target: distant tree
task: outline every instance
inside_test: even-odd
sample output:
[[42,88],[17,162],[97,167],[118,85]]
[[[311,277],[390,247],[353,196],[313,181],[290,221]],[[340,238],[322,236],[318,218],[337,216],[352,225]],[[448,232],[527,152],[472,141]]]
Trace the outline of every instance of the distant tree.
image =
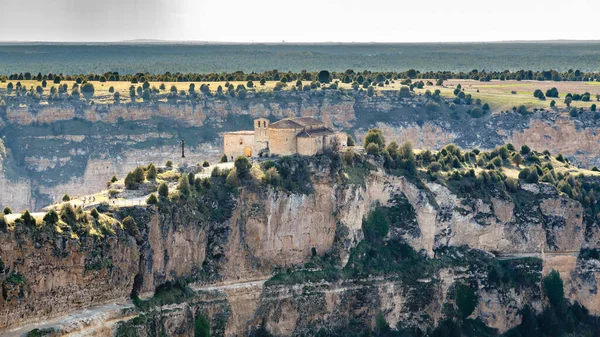
[[164,83],[161,83],[159,87],[160,90],[162,91],[166,90],[166,87]]
[[70,196],[67,194],[65,194],[62,199],[63,202],[67,202],[71,200]]
[[118,181],[118,178],[117,177],[113,175],[113,176],[110,181],[112,183],[114,183]]
[[7,86],[7,92],[9,96],[12,92],[14,87],[12,82],[9,82]]
[[43,80],[41,84],[43,88],[46,88],[47,84],[47,81],[45,80]]
[[253,81],[248,81],[246,85],[248,88],[253,88],[254,86],[254,85]]
[[113,86],[110,86],[108,91],[110,92],[108,93],[114,93],[115,90]]
[[522,164],[523,160],[522,156],[518,153],[514,155],[512,159],[513,163],[518,167]]
[[160,197],[164,197],[164,198],[168,197],[169,191],[169,189],[166,183],[165,184],[164,182],[160,184],[158,188],[158,193]]
[[228,160],[227,155],[223,154],[223,156],[221,157],[219,162],[222,163],[226,163]]
[[520,153],[525,155],[530,153],[531,150],[530,149],[527,145],[522,145]]
[[263,86],[265,85],[266,81],[264,78],[260,80],[260,85]]
[[210,165],[208,161],[204,161],[202,165],[204,167],[209,167]]
[[42,86],[37,85],[39,86],[36,87],[36,92],[41,95],[43,94],[43,90]]
[[154,164],[150,163],[148,166],[146,176],[148,180],[155,180],[157,176],[157,170]]
[[95,89],[94,88],[93,84],[89,82],[87,82],[83,84],[80,89],[82,94],[85,95],[83,96],[89,99],[89,98],[93,97]]
[[579,110],[575,107],[574,107],[570,109],[569,114],[572,117],[577,117],[579,114]]
[[319,82],[324,83],[329,83],[331,80],[331,75],[328,70],[323,70],[319,72],[318,77]]
[[7,215],[12,214],[12,209],[10,207],[6,206],[6,208],[5,206],[2,212],[3,212],[3,214]]
[[559,94],[558,90],[554,87],[552,88],[547,90],[546,93],[546,97],[558,98]]
[[550,103],[550,107],[555,107],[556,103],[555,99],[554,101],[553,99]]
[[594,112],[595,112],[597,108],[596,104],[592,104],[590,108],[591,111]]
[[566,97],[564,101],[564,102],[568,108],[569,107],[570,107],[571,104],[573,99],[571,98],[573,97]]
[[119,104],[120,102],[120,94],[119,92],[115,92],[113,95],[114,101],[115,104]]
[[184,174],[182,174],[179,180],[179,183],[177,188],[180,192],[183,197],[186,198],[190,195],[191,191],[189,182],[188,177]]
[[281,91],[283,88],[287,87],[287,84],[283,82],[277,82],[274,88],[272,89],[275,91]]
[[170,169],[173,167],[173,164],[171,160],[168,160],[165,164],[166,167]]
[[369,86],[367,90],[367,95],[368,97],[372,97],[374,94],[374,88],[373,86]]
[[401,86],[399,92],[399,96],[405,98],[407,98],[411,96],[410,88],[406,86]]
[[355,146],[355,143],[353,138],[351,137],[353,136],[348,135],[347,140],[347,146]]

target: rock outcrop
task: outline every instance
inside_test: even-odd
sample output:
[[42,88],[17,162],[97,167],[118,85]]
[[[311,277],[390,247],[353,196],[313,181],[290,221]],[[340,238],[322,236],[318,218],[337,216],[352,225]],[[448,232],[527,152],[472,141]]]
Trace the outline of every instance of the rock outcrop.
[[64,193],[73,194],[89,193],[101,189],[113,175],[122,178],[137,166],[150,162],[161,164],[169,160],[180,161],[179,141],[184,138],[187,144],[186,161],[190,166],[207,160],[215,162],[222,153],[222,132],[251,128],[251,119],[262,117],[277,119],[289,117],[310,116],[322,119],[326,125],[335,129],[347,131],[360,142],[368,130],[373,127],[381,128],[391,141],[411,141],[416,149],[438,149],[451,142],[465,148],[478,147],[486,150],[511,141],[516,146],[527,145],[539,151],[548,150],[554,155],[561,153],[570,159],[572,163],[588,168],[600,165],[600,157],[597,150],[600,139],[598,113],[586,113],[574,118],[554,111],[546,111],[525,115],[514,112],[496,112],[474,119],[465,112],[468,107],[458,107],[453,112],[443,104],[441,109],[434,113],[425,108],[426,97],[401,98],[391,91],[373,97],[357,92],[324,91],[309,92],[285,92],[262,94],[249,93],[246,99],[203,97],[194,102],[174,104],[87,105],[80,103],[22,107],[0,107],[0,134],[11,154],[8,158],[15,174],[1,170],[0,177],[1,186],[11,186],[12,196],[0,195],[0,204],[19,209],[29,208],[35,209],[61,198]]
[[[72,232],[63,226],[61,230],[38,224],[34,229],[20,222],[0,232],[0,254],[3,263],[0,331],[28,323],[42,321],[94,306],[126,300],[131,294],[145,299],[160,295],[166,284],[187,280],[191,293],[174,303],[146,302],[163,314],[146,314],[131,322],[130,311],[120,327],[146,333],[158,327],[168,335],[192,336],[198,317],[205,318],[214,334],[227,336],[246,335],[264,329],[275,336],[310,335],[322,328],[333,329],[358,321],[373,327],[379,315],[391,326],[417,327],[425,331],[438,325],[447,314],[446,305],[455,306],[455,293],[467,285],[479,293],[470,316],[502,332],[519,325],[521,310],[526,304],[539,311],[546,303],[540,279],[552,270],[560,271],[568,300],[582,302],[592,313],[598,313],[600,302],[597,291],[600,268],[599,259],[580,256],[579,250],[598,247],[590,234],[596,231],[597,223],[584,221],[582,205],[547,184],[523,184],[512,194],[490,192],[485,196],[460,194],[439,183],[418,184],[405,177],[389,175],[380,170],[371,170],[361,183],[348,183],[329,170],[333,162],[322,160],[310,162],[312,193],[252,184],[246,185],[226,198],[210,199],[207,195],[191,200],[163,200],[156,206],[112,209],[101,215],[103,220],[112,219],[111,230],[95,236],[82,225]],[[390,230],[383,238],[373,239],[364,222],[377,210],[390,218]],[[389,267],[384,273],[368,260],[378,250]],[[515,279],[492,276],[492,269],[507,273],[525,271]],[[117,221],[127,216],[135,219],[137,230],[124,227]]]

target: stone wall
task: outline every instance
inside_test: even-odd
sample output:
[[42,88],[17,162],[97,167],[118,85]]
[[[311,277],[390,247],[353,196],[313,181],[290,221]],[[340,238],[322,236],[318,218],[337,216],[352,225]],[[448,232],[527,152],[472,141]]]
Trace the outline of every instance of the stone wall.
[[268,132],[269,138],[269,147],[270,153],[283,156],[290,155],[298,153],[298,149],[297,134],[303,130],[301,128],[291,129],[269,128]]
[[257,146],[257,144],[255,141],[255,136],[253,131],[242,131],[229,133],[224,134],[223,138],[224,144],[224,152],[227,156],[228,160],[241,156],[250,154],[250,156],[256,156],[260,150]]

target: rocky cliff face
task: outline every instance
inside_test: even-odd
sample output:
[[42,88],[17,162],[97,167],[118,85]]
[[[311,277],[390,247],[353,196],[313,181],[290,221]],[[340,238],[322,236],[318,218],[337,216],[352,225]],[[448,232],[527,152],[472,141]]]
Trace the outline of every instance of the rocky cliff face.
[[[161,164],[169,160],[180,160],[179,141],[185,138],[188,148],[186,154],[188,164],[195,165],[205,160],[216,161],[222,151],[222,131],[252,129],[252,118],[265,117],[273,120],[296,116],[313,116],[321,119],[334,129],[348,131],[361,141],[368,129],[375,127],[381,128],[390,139],[398,142],[411,141],[415,148],[437,149],[452,142],[464,148],[476,147],[488,149],[511,141],[516,147],[525,144],[536,150],[548,150],[554,155],[561,153],[577,164],[585,167],[600,166],[597,148],[600,142],[598,113],[590,113],[574,118],[554,112],[538,112],[527,115],[510,112],[497,112],[473,119],[464,111],[469,107],[458,107],[453,113],[445,104],[436,112],[425,109],[425,97],[403,99],[390,92],[369,98],[363,93],[331,91],[313,92],[285,92],[255,95],[250,93],[245,100],[229,98],[205,98],[186,104],[78,105],[63,105],[0,108],[0,133],[10,154],[4,161],[9,161],[0,177],[3,186],[9,186],[14,193],[0,195],[0,204],[19,209],[29,208],[36,209],[50,202],[58,200],[65,193],[73,194],[90,193],[102,188],[113,175],[122,177],[139,165],[150,162]],[[9,163],[13,172],[5,172]]]
[[[250,183],[233,190],[219,183],[219,177],[213,181],[213,192],[201,192],[192,199],[163,200],[156,206],[108,209],[97,222],[88,216],[87,225],[64,226],[39,225],[32,227],[18,221],[0,233],[0,254],[3,263],[0,329],[56,317],[93,306],[124,300],[132,293],[143,298],[155,297],[139,305],[133,321],[128,313],[119,327],[120,334],[129,329],[145,336],[161,330],[169,335],[191,336],[200,316],[205,320],[215,335],[236,336],[266,331],[276,336],[312,335],[321,330],[351,326],[355,321],[373,327],[380,316],[391,326],[433,329],[447,317],[449,308],[463,310],[455,295],[467,287],[478,294],[467,316],[503,332],[521,323],[521,310],[526,304],[539,311],[546,303],[540,279],[552,270],[560,271],[568,300],[582,303],[595,314],[600,308],[597,292],[600,264],[598,258],[580,255],[581,248],[598,248],[596,222],[584,221],[582,205],[547,184],[521,184],[516,191],[466,195],[434,181],[424,184],[399,176],[387,175],[380,169],[369,170],[360,183],[351,183],[330,169],[336,164],[324,158],[310,162],[312,193],[307,193]],[[190,293],[173,301],[168,285],[187,279]],[[135,219],[137,230],[124,227],[119,221],[128,215]],[[110,224],[100,237],[94,229],[101,220]],[[389,223],[389,231],[383,235],[375,228],[382,221]]]

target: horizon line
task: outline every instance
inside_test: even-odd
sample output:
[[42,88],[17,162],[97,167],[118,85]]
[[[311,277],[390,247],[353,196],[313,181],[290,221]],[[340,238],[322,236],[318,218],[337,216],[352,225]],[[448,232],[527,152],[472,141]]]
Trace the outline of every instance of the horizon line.
[[338,44],[474,44],[497,43],[599,43],[600,39],[552,39],[530,40],[507,40],[463,41],[414,41],[410,42],[406,41],[324,41],[317,42],[311,41],[250,41],[219,41],[197,40],[173,40],[140,38],[140,39],[121,40],[73,41],[39,40],[0,40],[0,44],[162,44],[234,44],[251,45],[255,44],[292,45],[296,44],[301,45]]

